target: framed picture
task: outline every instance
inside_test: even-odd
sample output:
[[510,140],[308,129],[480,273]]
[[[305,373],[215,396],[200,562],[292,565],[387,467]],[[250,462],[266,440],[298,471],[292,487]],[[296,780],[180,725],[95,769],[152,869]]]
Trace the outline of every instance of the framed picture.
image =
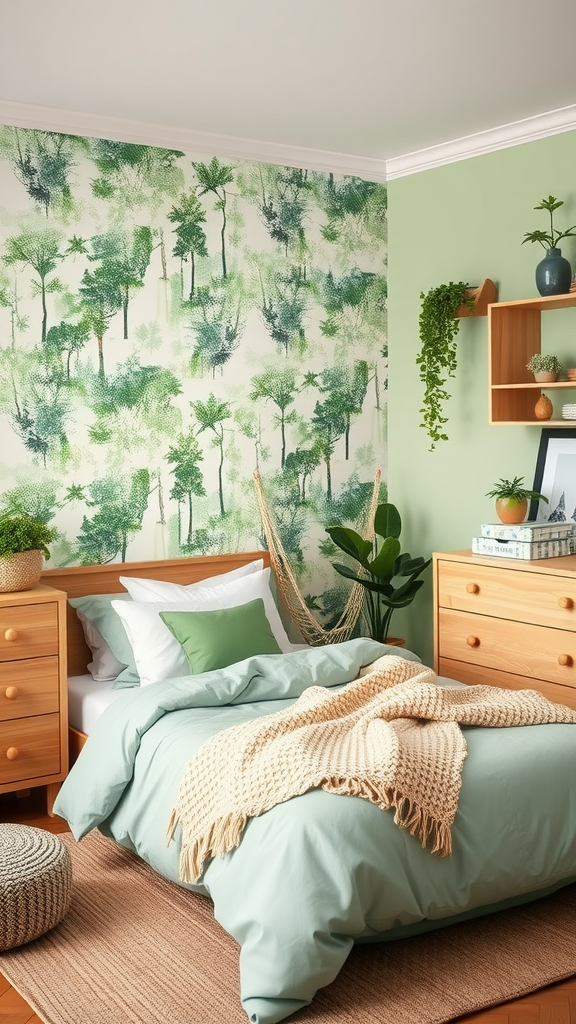
[[542,429],[534,479],[533,490],[548,498],[548,504],[542,501],[531,500],[529,521],[555,522],[576,521],[576,429],[557,429]]

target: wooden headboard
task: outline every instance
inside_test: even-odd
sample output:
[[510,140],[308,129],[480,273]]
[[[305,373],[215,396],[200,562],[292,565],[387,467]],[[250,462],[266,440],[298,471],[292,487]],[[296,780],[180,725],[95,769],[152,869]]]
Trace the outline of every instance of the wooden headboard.
[[[72,598],[94,594],[126,592],[119,580],[120,576],[144,577],[186,585],[238,568],[258,558],[263,558],[265,568],[270,565],[269,551],[258,551],[157,561],[131,562],[49,569],[43,571],[40,582],[65,592]],[[73,606],[67,605],[67,655],[69,675],[84,674],[87,670],[86,666],[91,659],[91,653],[85,642],[82,627]]]

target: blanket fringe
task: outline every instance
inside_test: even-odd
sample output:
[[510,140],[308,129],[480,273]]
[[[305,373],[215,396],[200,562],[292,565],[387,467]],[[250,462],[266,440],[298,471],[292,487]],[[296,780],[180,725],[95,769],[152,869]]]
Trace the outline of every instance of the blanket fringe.
[[415,804],[409,799],[397,793],[390,794],[390,806],[395,807],[394,822],[400,827],[408,830],[411,835],[416,835],[420,840],[422,848],[430,847],[431,853],[444,857],[449,856],[452,852],[452,838],[451,829],[449,825],[435,818],[421,806]]
[[368,780],[355,777],[334,776],[322,780],[320,784],[327,791],[341,795],[355,796],[377,804],[383,810],[395,809],[394,823],[419,838],[423,848],[430,847],[432,853],[442,857],[449,856],[452,851],[452,838],[450,826],[436,819],[427,811],[396,790],[387,789],[381,790],[371,785]]
[[[240,843],[248,818],[245,814],[237,813],[231,813],[226,816],[216,820],[202,836],[190,836],[183,825],[183,832],[179,868],[180,878],[185,882],[196,883],[202,875],[207,859],[220,856],[236,848]],[[172,813],[168,827],[167,842],[173,838],[176,825],[179,819],[176,807]]]

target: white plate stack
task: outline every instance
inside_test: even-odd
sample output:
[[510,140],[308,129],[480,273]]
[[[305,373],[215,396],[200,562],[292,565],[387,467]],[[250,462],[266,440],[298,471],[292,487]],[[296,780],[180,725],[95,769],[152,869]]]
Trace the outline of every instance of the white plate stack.
[[576,404],[564,404],[562,407],[562,418],[570,420],[576,420]]

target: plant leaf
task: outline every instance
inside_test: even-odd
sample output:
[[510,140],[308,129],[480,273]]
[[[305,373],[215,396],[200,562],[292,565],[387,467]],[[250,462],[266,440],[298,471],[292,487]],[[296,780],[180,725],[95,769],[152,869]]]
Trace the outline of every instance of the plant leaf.
[[327,527],[326,531],[337,546],[343,551],[355,559],[366,568],[367,566],[367,561],[371,554],[373,546],[371,541],[364,540],[357,532],[350,528],[335,526],[333,527]]
[[393,574],[396,561],[400,553],[400,542],[395,536],[386,536],[376,557],[366,565],[368,570],[375,578],[389,580]]
[[377,506],[374,518],[374,529],[377,534],[384,538],[399,538],[401,531],[401,517],[396,507],[390,503],[381,503]]

